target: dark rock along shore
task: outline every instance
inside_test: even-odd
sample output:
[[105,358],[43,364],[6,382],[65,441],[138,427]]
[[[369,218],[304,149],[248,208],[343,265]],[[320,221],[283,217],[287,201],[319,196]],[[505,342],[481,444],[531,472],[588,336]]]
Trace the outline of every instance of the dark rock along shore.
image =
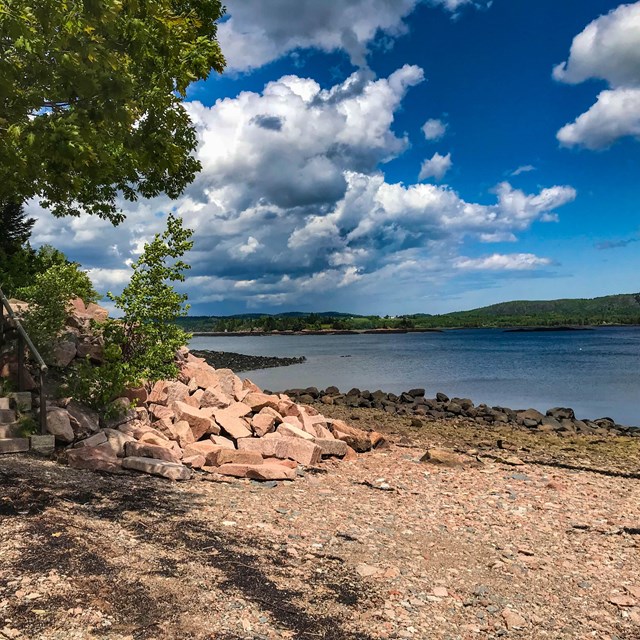
[[417,421],[426,420],[439,420],[455,418],[466,418],[482,426],[501,424],[542,433],[554,433],[560,436],[569,437],[577,434],[588,435],[623,435],[640,437],[640,428],[626,426],[615,423],[613,419],[605,417],[594,420],[581,420],[576,418],[574,411],[570,408],[558,407],[550,409],[544,414],[534,409],[518,410],[498,406],[490,407],[484,404],[476,405],[468,398],[450,398],[443,393],[437,393],[434,399],[425,398],[425,389],[413,389],[399,395],[377,391],[372,392],[355,388],[343,394],[337,387],[330,387],[325,390],[310,387],[305,389],[290,389],[283,392],[300,403],[319,402],[328,405],[382,409],[392,415],[415,416]]
[[205,359],[207,363],[216,369],[223,368],[227,368],[231,369],[235,372],[239,372],[299,364],[307,360],[304,356],[291,358],[285,357],[263,356],[249,355],[229,352],[202,350],[194,350],[190,352],[199,357]]

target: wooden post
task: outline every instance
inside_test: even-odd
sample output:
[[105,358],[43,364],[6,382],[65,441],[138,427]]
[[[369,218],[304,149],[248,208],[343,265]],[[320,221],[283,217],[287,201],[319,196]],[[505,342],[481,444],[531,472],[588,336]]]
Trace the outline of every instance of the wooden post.
[[24,380],[25,353],[25,344],[22,336],[19,332],[18,335],[18,390],[23,392],[25,387]]

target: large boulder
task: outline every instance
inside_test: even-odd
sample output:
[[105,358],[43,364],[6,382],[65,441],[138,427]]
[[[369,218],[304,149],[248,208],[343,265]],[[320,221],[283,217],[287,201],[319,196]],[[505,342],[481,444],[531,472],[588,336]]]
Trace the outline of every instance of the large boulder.
[[176,463],[180,462],[180,456],[175,450],[165,447],[142,442],[137,442],[133,441],[125,443],[125,457],[141,457],[152,458]]
[[55,436],[56,441],[65,444],[69,444],[76,438],[71,423],[69,413],[64,409],[56,407],[47,411],[47,431],[51,434]]
[[367,432],[361,430],[350,426],[341,420],[334,419],[328,421],[329,427],[334,437],[347,443],[348,446],[352,448],[357,452],[365,452],[371,450],[372,444]]
[[275,410],[269,407],[264,407],[260,412],[253,416],[251,420],[251,428],[256,436],[261,437],[275,430],[276,425],[282,422],[282,416]]
[[82,438],[99,431],[99,416],[97,412],[73,400],[66,405],[66,409],[70,417],[71,425],[77,438]]
[[171,440],[175,440],[181,448],[184,448],[195,441],[195,438],[192,429],[187,421],[181,420],[168,426],[166,434]]
[[216,422],[228,436],[229,435],[232,439],[237,440],[251,437],[252,433],[249,427],[248,421],[231,413],[226,413],[227,410],[223,410],[216,412],[215,417]]
[[222,389],[215,387],[210,387],[205,390],[200,400],[200,408],[209,408],[223,409],[229,407],[234,402],[233,398],[225,393]]
[[264,393],[254,392],[250,391],[243,399],[243,403],[250,407],[252,412],[256,413],[266,407],[268,407],[276,411],[278,410],[280,399],[275,395],[269,395]]
[[234,372],[229,369],[219,369],[215,371],[219,380],[219,386],[223,393],[237,400],[238,400],[243,391],[243,384],[241,380]]
[[176,422],[182,421],[186,421],[189,425],[191,429],[195,440],[198,440],[207,433],[219,434],[220,431],[216,424],[205,411],[189,405],[180,401],[176,401],[170,406],[174,413]]
[[53,351],[49,364],[55,367],[62,368],[67,368],[76,356],[77,352],[76,343],[70,340],[62,340],[55,345]]
[[119,430],[107,428],[101,432],[107,437],[107,442],[98,446],[99,449],[107,454],[121,459],[125,454],[125,445],[129,442],[135,441],[133,437]]
[[215,388],[219,386],[219,379],[214,369],[208,365],[198,365],[191,363],[182,368],[182,376],[203,390],[209,388]]

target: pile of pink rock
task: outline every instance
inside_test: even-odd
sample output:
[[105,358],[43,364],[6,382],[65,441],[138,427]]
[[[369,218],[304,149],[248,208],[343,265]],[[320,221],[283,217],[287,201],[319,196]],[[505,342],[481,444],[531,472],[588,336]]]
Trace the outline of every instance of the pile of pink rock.
[[50,429],[60,441],[70,443],[66,456],[69,466],[118,473],[128,470],[140,471],[176,480],[190,479],[194,469],[217,474],[264,481],[295,479],[299,465],[314,466],[326,457],[352,458],[358,453],[368,451],[384,441],[380,434],[353,428],[342,421],[324,417],[312,406],[297,404],[286,395],[265,394],[248,379],[242,380],[229,369],[214,369],[184,348],[178,355],[181,373],[177,381],[158,381],[151,389],[135,389],[113,403],[112,412],[116,417],[99,426],[96,415],[72,401],[62,402],[48,411]]

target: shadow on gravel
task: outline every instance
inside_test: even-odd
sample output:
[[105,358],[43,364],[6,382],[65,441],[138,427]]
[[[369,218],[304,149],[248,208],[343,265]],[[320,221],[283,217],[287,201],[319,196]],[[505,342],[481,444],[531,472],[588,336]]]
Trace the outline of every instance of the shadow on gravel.
[[[22,460],[0,472],[0,515],[23,518],[24,551],[10,567],[14,577],[31,576],[36,580],[54,570],[71,578],[75,589],[69,596],[50,594],[45,602],[38,600],[38,606],[48,610],[51,614],[36,616],[30,612],[33,606],[14,602],[8,615],[24,624],[22,631],[34,637],[51,623],[56,610],[92,606],[112,616],[117,623],[111,629],[126,631],[137,640],[146,638],[154,626],[156,633],[178,627],[181,612],[197,617],[198,608],[178,603],[168,587],[164,593],[151,592],[138,577],[153,575],[182,579],[183,564],[196,558],[203,567],[211,567],[223,575],[214,587],[253,602],[270,615],[274,626],[292,631],[296,640],[373,640],[369,634],[346,630],[344,617],[325,613],[331,604],[366,610],[378,601],[376,594],[336,558],[316,558],[304,564],[273,548],[273,541],[211,528],[198,517],[197,494],[184,493],[165,481],[146,477],[117,477],[77,472],[63,467],[50,467],[43,474],[41,462]],[[124,563],[114,564],[113,559],[100,552],[100,540],[94,539],[102,521],[114,522],[122,531],[153,545],[153,559],[141,575],[139,566],[132,570]],[[305,586],[301,589],[287,588],[292,572],[296,572]],[[79,526],[72,520],[79,515],[88,521],[88,526]],[[66,510],[53,516],[45,510],[52,507]],[[228,635],[214,637],[219,640],[250,637]],[[185,632],[183,638],[196,637]]]

